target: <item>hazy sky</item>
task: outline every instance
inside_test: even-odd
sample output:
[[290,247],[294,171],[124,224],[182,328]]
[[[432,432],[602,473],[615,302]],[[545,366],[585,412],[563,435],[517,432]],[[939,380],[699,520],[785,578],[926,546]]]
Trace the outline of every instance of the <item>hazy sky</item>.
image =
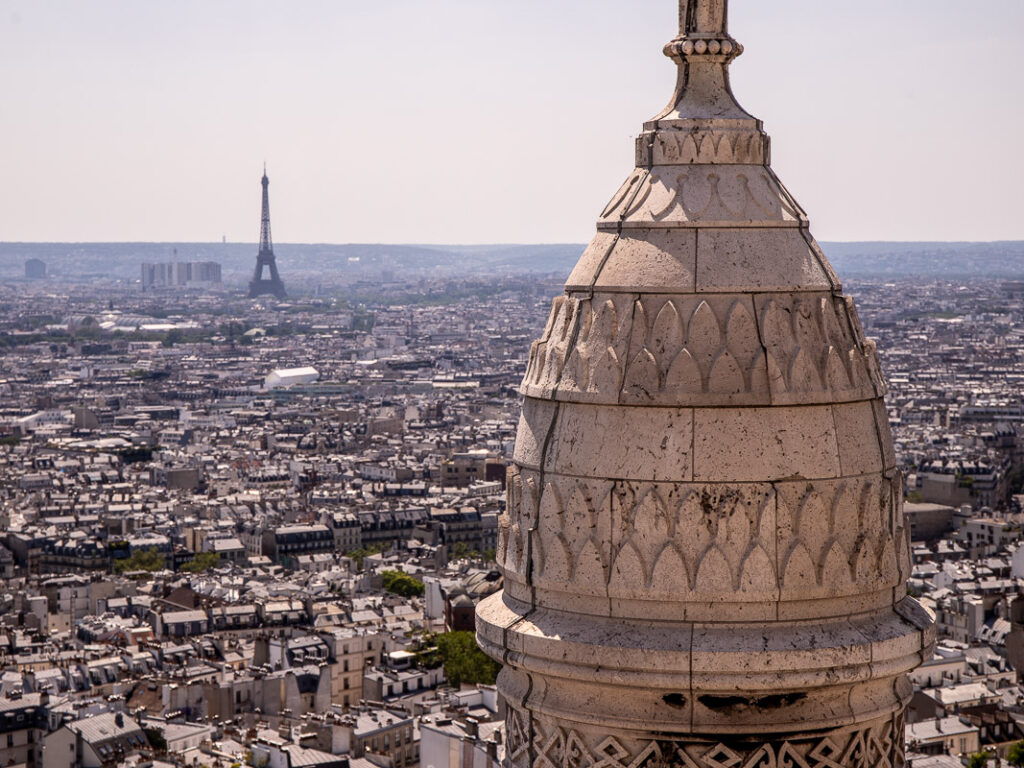
[[[275,241],[409,243],[581,242],[590,238],[596,216],[633,167],[633,137],[670,97],[675,68],[659,51],[675,32],[675,0],[0,0],[0,241],[257,240],[262,162],[268,164]],[[811,216],[814,234],[821,240],[1024,240],[1024,47],[1024,0],[774,0],[731,0],[731,32],[747,49],[732,67],[734,89],[744,107],[763,120],[773,139],[773,167]]]

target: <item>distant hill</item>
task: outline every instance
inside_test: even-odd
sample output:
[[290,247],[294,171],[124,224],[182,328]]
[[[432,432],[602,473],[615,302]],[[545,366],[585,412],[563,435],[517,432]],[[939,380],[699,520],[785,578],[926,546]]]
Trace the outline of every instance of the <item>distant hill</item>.
[[1018,279],[1024,278],[1024,241],[978,242],[878,242],[822,243],[822,248],[840,276],[891,276],[896,277],[917,276],[939,278],[966,277],[996,277]]
[[[567,275],[585,247],[581,244],[454,246],[444,245],[326,244],[275,244],[274,248],[285,284],[333,277],[348,281],[428,278],[525,273]],[[34,257],[46,262],[50,275],[71,278],[112,278],[132,281],[138,279],[142,262],[182,260],[208,260],[221,262],[227,283],[245,283],[255,263],[256,245],[247,243],[0,243],[0,279],[18,279],[24,275],[24,261]],[[1024,278],[1024,241],[978,243],[902,242],[825,243],[821,244],[841,277],[987,277]]]

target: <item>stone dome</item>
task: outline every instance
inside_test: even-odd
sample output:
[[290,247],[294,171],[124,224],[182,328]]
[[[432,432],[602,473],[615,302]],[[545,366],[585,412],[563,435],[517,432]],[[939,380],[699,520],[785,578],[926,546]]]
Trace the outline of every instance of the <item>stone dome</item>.
[[461,581],[459,587],[455,588],[477,600],[498,591],[502,588],[502,577],[500,572],[496,570],[489,571],[474,571]]
[[726,0],[682,0],[679,36],[665,48],[680,68],[679,84],[669,107],[647,124],[637,141],[637,166],[598,218],[597,232],[554,304],[544,334],[533,344],[522,390],[524,402],[497,549],[505,589],[476,608],[480,647],[504,665],[498,685],[508,702],[508,763],[523,768],[556,765],[636,767],[654,759],[701,767],[775,765],[787,748],[810,766],[902,765],[903,713],[912,691],[905,674],[931,654],[931,617],[906,594],[910,546],[902,512],[903,482],[895,461],[877,356],[827,259],[810,234],[807,216],[773,173],[763,125],[740,108],[729,87],[728,65],[743,49],[727,32]]

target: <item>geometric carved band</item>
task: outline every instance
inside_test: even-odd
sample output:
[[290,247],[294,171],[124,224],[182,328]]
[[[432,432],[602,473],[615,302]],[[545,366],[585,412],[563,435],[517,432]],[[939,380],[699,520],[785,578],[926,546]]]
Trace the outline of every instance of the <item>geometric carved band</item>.
[[690,768],[905,768],[903,713],[854,730],[838,730],[815,738],[771,741],[725,742],[690,740],[621,741],[613,736],[599,735],[589,739],[574,730],[567,730],[554,725],[543,725],[528,714],[509,706],[507,718],[506,764],[511,768]]
[[830,403],[869,399],[883,395],[885,390],[873,345],[865,340],[851,308],[843,299],[822,292],[798,296],[676,296],[599,294],[587,299],[561,297],[555,300],[545,335],[533,344],[521,392],[527,396],[563,400],[633,405],[699,403],[720,404],[727,395],[734,404],[759,405]]
[[[515,582],[525,578],[528,564],[534,587],[551,588],[556,584],[571,584],[576,591],[610,590],[610,597],[628,596],[638,584],[650,591],[649,599],[692,599],[714,593],[717,599],[740,599],[730,593],[743,593],[751,599],[766,599],[767,591],[781,584],[786,600],[797,594],[826,598],[877,591],[905,581],[909,574],[908,550],[902,516],[891,498],[893,482],[879,476],[828,481],[781,483],[724,490],[691,484],[658,484],[629,493],[634,484],[547,475],[542,489],[538,471],[513,468],[508,477],[508,517],[499,522],[498,561]],[[526,537],[537,531],[530,555]]]

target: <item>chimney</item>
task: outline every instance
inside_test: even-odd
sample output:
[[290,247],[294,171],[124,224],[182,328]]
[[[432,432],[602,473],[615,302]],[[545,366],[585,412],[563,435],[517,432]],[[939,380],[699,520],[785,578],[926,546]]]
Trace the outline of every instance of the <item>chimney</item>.
[[118,728],[124,728],[124,718],[122,712],[117,712],[115,715],[115,723]]
[[256,638],[254,646],[254,655],[253,662],[254,666],[260,666],[269,662],[269,643],[266,635],[262,635]]

